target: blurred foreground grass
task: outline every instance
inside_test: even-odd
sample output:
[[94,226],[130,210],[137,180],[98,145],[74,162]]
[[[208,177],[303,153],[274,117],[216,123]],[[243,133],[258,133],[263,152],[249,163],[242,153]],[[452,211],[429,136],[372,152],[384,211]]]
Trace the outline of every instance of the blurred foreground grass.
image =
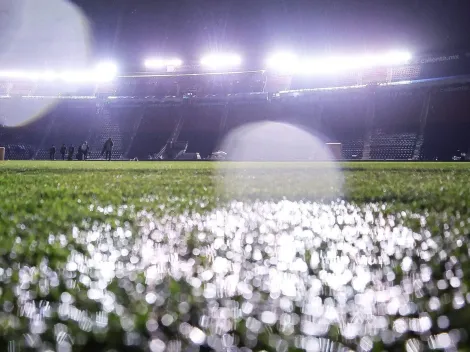
[[[383,214],[419,214],[422,218],[406,220],[403,224],[416,231],[426,232],[446,253],[435,252],[429,262],[433,271],[430,280],[436,284],[424,290],[429,280],[417,279],[428,261],[408,248],[389,265],[395,272],[392,282],[407,292],[408,299],[394,304],[415,304],[409,313],[394,310],[374,313],[386,317],[392,337],[383,332],[363,332],[346,336],[342,324],[330,324],[327,332],[310,334],[302,330],[284,331],[281,326],[269,323],[269,319],[258,318],[264,325],[254,333],[252,317],[276,307],[266,308],[235,320],[228,333],[230,342],[209,339],[220,335],[217,329],[200,321],[217,302],[218,307],[224,306],[223,299],[200,299],[207,296],[193,296],[194,288],[169,269],[156,282],[150,281],[148,272],[135,266],[141,258],[128,258],[133,267],[106,279],[95,271],[67,267],[73,257],[79,268],[99,247],[104,262],[114,255],[111,249],[118,248],[121,257],[126,247],[139,246],[138,238],[124,238],[118,246],[114,241],[117,232],[139,234],[142,211],[177,227],[194,213],[204,214],[224,206],[233,198],[253,202],[257,199],[276,201],[283,199],[305,202],[319,195],[323,164],[277,164],[186,162],[58,162],[7,161],[0,164],[0,349],[63,350],[91,348],[98,350],[175,350],[190,348],[228,348],[232,345],[283,352],[296,349],[325,350],[321,338],[338,343],[337,350],[345,346],[354,350],[415,350],[457,346],[464,351],[468,342],[470,312],[466,303],[470,298],[467,292],[470,269],[467,246],[470,220],[470,163],[345,163],[339,165],[339,174],[344,180],[342,199],[359,207],[372,204],[384,205]],[[241,194],[220,191],[216,185],[233,170],[258,168],[269,171],[273,181],[246,190]],[[194,239],[192,230],[182,241],[186,246],[197,250],[207,240]],[[198,269],[211,267],[211,256],[194,255]],[[408,255],[417,265],[405,273],[400,261]],[[240,310],[247,298],[236,294],[230,297]],[[268,295],[260,287],[258,299],[264,302],[279,299]],[[288,314],[304,317],[305,313],[300,304]],[[92,232],[104,235],[102,239],[82,240]],[[424,318],[431,320],[430,328],[417,329],[413,324],[427,324]],[[307,265],[312,255],[311,248],[301,255]],[[320,276],[319,269],[310,268],[309,279]],[[336,294],[322,292],[319,296],[325,302]],[[454,277],[459,279],[459,285],[443,284]],[[186,261],[195,251],[181,254]],[[113,301],[112,308],[106,308],[105,299]],[[419,243],[426,251],[429,245],[420,239]],[[224,170],[222,174],[215,172],[216,165]],[[89,293],[101,289],[99,297]],[[429,307],[438,300],[440,308]],[[181,308],[182,301],[188,303],[188,307]],[[247,333],[253,340],[243,340]],[[295,343],[295,336],[305,339]],[[456,299],[463,299],[464,303],[455,303]],[[304,175],[300,181],[295,175]]]

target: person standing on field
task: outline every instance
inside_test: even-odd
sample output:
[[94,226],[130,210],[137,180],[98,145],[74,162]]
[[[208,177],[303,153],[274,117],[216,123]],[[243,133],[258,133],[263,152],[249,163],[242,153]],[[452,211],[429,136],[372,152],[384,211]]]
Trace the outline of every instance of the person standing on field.
[[65,143],[63,143],[60,149],[60,153],[62,157],[62,160],[65,160],[65,156],[67,151],[67,147],[66,147]]
[[68,149],[68,160],[71,161],[73,160],[73,156],[75,149],[73,144],[71,144]]
[[87,141],[85,141],[82,146],[82,149],[84,160],[87,160],[88,156],[89,149],[89,145],[88,145]]
[[77,156],[77,160],[83,160],[83,156],[82,145],[79,145],[78,150]]
[[56,150],[55,145],[51,145],[53,146],[50,149],[50,160],[55,160],[55,156]]
[[112,139],[110,138],[104,143],[103,148],[101,155],[102,155],[105,153],[106,153],[105,158],[106,160],[110,161],[111,159],[113,144],[114,146]]

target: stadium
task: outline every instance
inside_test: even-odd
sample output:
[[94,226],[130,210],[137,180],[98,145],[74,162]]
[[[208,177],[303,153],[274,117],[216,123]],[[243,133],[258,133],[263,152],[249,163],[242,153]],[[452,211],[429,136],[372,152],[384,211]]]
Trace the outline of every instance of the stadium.
[[[279,351],[468,351],[470,338],[469,246],[470,218],[469,155],[470,51],[450,50],[433,55],[393,48],[361,51],[348,55],[306,55],[301,51],[274,51],[266,54],[262,66],[244,64],[251,59],[233,50],[210,50],[199,58],[186,60],[175,55],[138,56],[139,68],[130,69],[118,60],[97,60],[86,66],[25,65],[25,48],[7,64],[0,59],[0,351],[172,351]],[[179,17],[184,7],[159,3],[147,7],[175,6]],[[69,17],[59,27],[75,29]],[[35,7],[33,22],[45,14]],[[77,56],[66,40],[69,49],[69,63]],[[0,2],[0,21],[6,10]],[[136,14],[137,23],[147,18]],[[126,15],[116,21],[126,23]]]
[[[150,64],[157,64],[157,71],[116,77],[102,68],[106,82],[73,82],[84,75],[55,72],[2,71],[0,116],[3,125],[0,134],[8,159],[48,159],[50,145],[80,145],[85,141],[90,142],[90,159],[98,159],[104,142],[108,137],[115,141],[113,156],[114,160],[185,159],[205,159],[215,152],[224,135],[247,122],[278,121],[305,126],[322,134],[326,142],[341,144],[340,160],[432,160],[447,161],[464,158],[468,151],[466,116],[470,65],[470,53],[465,52],[446,56],[409,58],[407,53],[392,52],[368,57],[346,57],[333,64],[331,59],[302,60],[285,53],[273,55],[270,70],[229,72],[240,67],[224,55],[209,57],[211,65],[174,66],[175,59],[154,59]],[[356,60],[365,67],[354,68]],[[324,71],[332,71],[318,75],[315,70]],[[26,122],[27,126],[9,128]]]

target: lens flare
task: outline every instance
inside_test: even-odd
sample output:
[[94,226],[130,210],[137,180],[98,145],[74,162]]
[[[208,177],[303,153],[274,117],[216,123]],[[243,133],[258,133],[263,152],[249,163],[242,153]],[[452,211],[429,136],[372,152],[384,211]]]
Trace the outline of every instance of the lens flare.
[[[1,82],[9,85],[8,94],[12,99],[8,98],[2,99],[3,111],[9,115],[3,115],[3,120],[7,121],[7,125],[12,126],[24,125],[41,116],[50,108],[56,104],[56,100],[35,98],[29,99],[20,97],[31,96],[57,96],[61,94],[72,94],[80,88],[56,82],[59,77],[57,73],[66,70],[82,70],[90,66],[89,33],[88,22],[78,7],[65,0],[48,0],[42,1],[18,0],[0,1],[0,44],[2,48],[0,59]],[[19,71],[11,71],[12,68]]]
[[227,153],[227,158],[231,162],[218,164],[220,197],[225,198],[282,198],[286,195],[282,192],[285,184],[291,184],[298,185],[299,191],[297,198],[314,199],[329,199],[336,198],[342,194],[343,179],[335,158],[321,136],[296,126],[284,123],[274,122],[261,122],[242,126],[232,131],[226,136],[218,149]]

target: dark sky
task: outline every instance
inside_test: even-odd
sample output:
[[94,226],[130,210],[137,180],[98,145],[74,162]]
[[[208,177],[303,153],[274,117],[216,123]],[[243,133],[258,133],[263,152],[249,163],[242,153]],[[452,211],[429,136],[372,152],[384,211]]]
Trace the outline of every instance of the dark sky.
[[[119,62],[134,65],[140,63],[143,57],[153,54],[172,55],[180,57],[186,62],[200,58],[203,53],[212,50],[228,50],[238,52],[249,62],[255,66],[263,60],[268,52],[278,49],[289,49],[298,53],[313,54],[360,52],[366,50],[409,49],[413,54],[430,53],[450,53],[460,50],[470,49],[470,0],[73,0],[87,16],[92,33],[94,57],[106,56],[116,58]],[[3,26],[15,34],[15,20],[3,9],[5,21],[12,22]],[[10,4],[10,8],[21,0],[0,0]]]
[[[291,47],[299,51],[327,52],[384,49],[402,46],[416,52],[467,49],[470,45],[470,0],[97,0],[74,0],[76,4],[81,7],[91,22],[97,47],[110,51],[115,41],[116,54],[133,57],[134,53],[161,52],[175,53],[185,57],[192,56],[199,57],[201,52],[211,49],[233,49],[251,57],[275,48]],[[115,32],[120,27],[119,33]]]

